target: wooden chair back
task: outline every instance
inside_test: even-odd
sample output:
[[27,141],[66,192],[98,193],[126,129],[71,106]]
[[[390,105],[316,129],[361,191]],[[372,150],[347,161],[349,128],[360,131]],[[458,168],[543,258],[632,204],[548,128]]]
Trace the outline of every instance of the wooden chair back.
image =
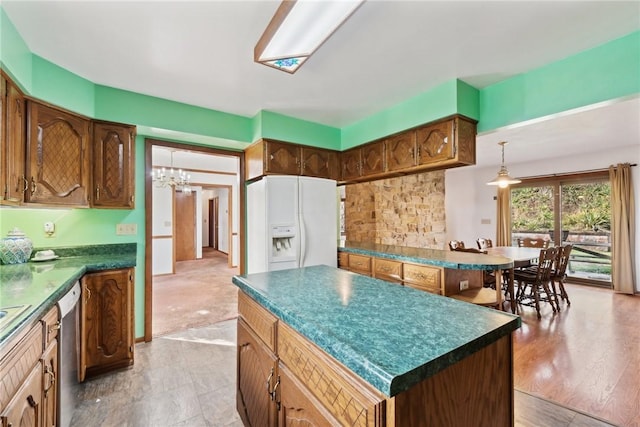
[[485,251],[474,248],[456,247],[454,250],[454,251],[463,252],[475,253],[482,254],[487,254],[487,251]]
[[566,269],[570,258],[570,254],[572,250],[572,244],[568,244],[558,248],[558,252],[553,271],[552,276],[555,278],[564,278],[566,274]]
[[454,251],[459,248],[465,248],[464,241],[452,240],[449,242],[449,247],[451,251]]
[[492,240],[490,239],[482,238],[478,238],[477,241],[478,249],[482,250],[493,247]]
[[518,246],[521,247],[528,247],[541,248],[545,249],[549,247],[551,242],[552,241],[543,239],[537,238],[538,239],[530,238],[524,238],[522,239],[518,238]]
[[536,274],[535,281],[531,284],[536,285],[545,285],[550,281],[553,269],[554,264],[558,256],[560,248],[554,247],[549,247],[551,248],[541,249],[536,270]]

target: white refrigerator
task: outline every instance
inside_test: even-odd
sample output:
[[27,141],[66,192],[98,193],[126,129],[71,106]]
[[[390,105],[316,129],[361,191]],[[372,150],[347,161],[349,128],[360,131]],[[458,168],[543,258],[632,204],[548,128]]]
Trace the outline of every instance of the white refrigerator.
[[336,181],[319,178],[275,175],[265,177],[258,181],[248,184],[246,193],[247,201],[247,273],[256,273],[323,264],[336,267],[337,263],[338,219],[338,209]]

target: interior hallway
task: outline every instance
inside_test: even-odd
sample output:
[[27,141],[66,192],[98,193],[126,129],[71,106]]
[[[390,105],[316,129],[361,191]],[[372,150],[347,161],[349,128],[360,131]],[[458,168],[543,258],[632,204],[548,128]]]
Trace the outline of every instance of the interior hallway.
[[187,329],[211,324],[237,317],[237,295],[235,286],[230,285],[232,276],[238,274],[238,268],[229,268],[227,255],[205,246],[202,250],[203,259],[177,262],[175,275],[153,276],[153,306],[152,325],[153,337]]

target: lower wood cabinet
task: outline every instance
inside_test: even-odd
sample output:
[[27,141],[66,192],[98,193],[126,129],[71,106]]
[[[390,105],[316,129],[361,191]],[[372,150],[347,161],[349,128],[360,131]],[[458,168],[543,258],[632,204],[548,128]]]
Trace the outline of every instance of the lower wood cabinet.
[[81,382],[87,377],[97,375],[133,364],[134,358],[134,343],[133,280],[134,268],[87,273],[81,280],[82,285],[80,330],[81,336],[80,367],[79,378]]
[[0,352],[0,384],[0,423],[3,427],[14,426],[45,426],[49,427],[57,425],[57,406],[58,354],[57,331],[58,309],[55,305],[43,318],[24,333],[16,337],[14,341],[10,341]]
[[433,293],[440,294],[445,294],[442,290],[442,268],[430,266],[405,263],[403,269],[403,283],[407,286]]
[[372,271],[371,268],[372,262],[372,258],[368,256],[352,254],[350,252],[348,255],[348,270],[364,275],[371,276]]
[[392,282],[397,283],[402,283],[403,275],[403,263],[399,261],[396,261],[379,258],[374,258],[373,261],[374,266],[373,269],[373,277]]
[[[384,426],[384,398],[367,384],[326,355],[311,343],[259,305],[245,294],[240,292],[238,300],[237,361],[237,382],[236,407],[245,426],[337,426],[344,425],[369,427]],[[260,338],[277,337],[277,342],[271,344]]]

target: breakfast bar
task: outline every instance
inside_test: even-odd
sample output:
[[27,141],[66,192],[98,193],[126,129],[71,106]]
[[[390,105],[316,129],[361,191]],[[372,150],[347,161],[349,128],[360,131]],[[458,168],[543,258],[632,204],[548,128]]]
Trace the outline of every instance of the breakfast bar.
[[520,318],[503,312],[473,305],[328,266],[315,266],[233,277],[233,283],[241,289],[239,297],[237,407],[245,425],[256,425],[256,420],[299,419],[314,420],[315,425],[409,426],[465,426],[482,425],[513,426],[513,374],[511,333],[520,326]]

